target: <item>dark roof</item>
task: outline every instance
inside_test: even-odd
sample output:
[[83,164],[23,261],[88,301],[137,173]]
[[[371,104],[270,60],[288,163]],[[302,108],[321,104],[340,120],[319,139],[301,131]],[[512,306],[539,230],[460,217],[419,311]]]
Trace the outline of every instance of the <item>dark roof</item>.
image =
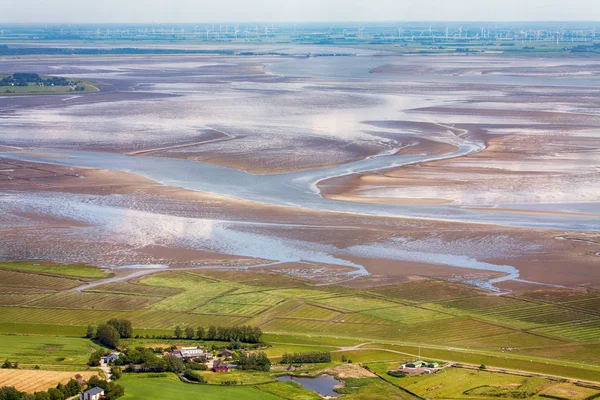
[[227,349],[223,349],[221,350],[220,350],[219,354],[233,354],[233,352],[231,350]]
[[86,395],[94,395],[104,393],[104,389],[103,389],[99,387],[95,387],[93,388],[88,390],[83,393]]
[[227,368],[227,364],[221,360],[216,360],[213,364],[213,368],[220,368],[222,367]]

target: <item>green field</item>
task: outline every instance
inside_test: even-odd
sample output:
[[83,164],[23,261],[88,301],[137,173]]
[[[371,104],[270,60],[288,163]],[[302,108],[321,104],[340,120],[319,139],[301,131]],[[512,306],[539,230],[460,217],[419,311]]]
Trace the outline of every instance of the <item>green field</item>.
[[84,90],[73,91],[70,86],[37,86],[31,83],[27,86],[4,86],[0,87],[0,96],[13,96],[20,95],[43,94],[65,94],[69,93],[76,94],[95,92],[100,91],[90,82],[83,82],[78,85],[84,88]]
[[258,389],[252,386],[243,386],[233,387],[214,385],[195,385],[182,383],[178,378],[170,374],[164,374],[164,377],[150,377],[146,374],[138,375],[125,375],[118,383],[125,387],[126,394],[121,398],[124,400],[169,400],[176,399],[180,400],[213,399],[217,400],[237,398],[247,400],[275,400],[282,398],[272,394]]
[[54,275],[62,275],[71,277],[88,278],[92,279],[103,278],[111,276],[112,274],[107,273],[96,267],[85,265],[71,265],[41,262],[0,262],[0,269],[4,269],[26,271],[44,273]]
[[[584,379],[595,379],[600,367],[600,319],[594,307],[600,300],[600,294],[593,290],[567,290],[545,289],[513,295],[491,296],[477,289],[455,283],[427,280],[385,286],[368,290],[360,290],[339,286],[313,287],[301,280],[272,273],[253,272],[209,271],[204,274],[180,271],[164,272],[126,282],[107,283],[83,292],[67,292],[71,288],[98,277],[100,270],[86,266],[57,266],[53,264],[4,263],[0,271],[0,333],[82,336],[88,324],[97,325],[111,318],[124,318],[132,321],[137,336],[169,335],[175,326],[187,327],[230,326],[248,324],[260,327],[273,346],[265,350],[275,359],[285,352],[331,350],[337,360],[343,354],[357,362],[404,359],[405,355],[380,349],[416,354],[419,343],[428,357],[474,364],[484,363],[495,366]],[[341,347],[369,343],[378,342],[360,349],[337,351]]]
[[93,345],[91,341],[81,338],[77,338],[46,336],[32,336],[0,335],[0,360],[4,360],[8,359],[13,362],[19,362],[22,367],[33,367],[38,364],[43,369],[58,369],[75,370],[87,368],[87,362],[92,351],[99,346]]
[[540,394],[558,395],[557,391],[571,394],[571,398],[584,398],[600,393],[600,391],[577,386],[572,384],[563,384],[543,378],[529,377],[484,371],[456,368],[447,368],[435,374],[412,377],[397,378],[387,375],[388,370],[397,368],[398,363],[376,363],[368,365],[370,369],[389,382],[407,389],[414,393],[432,399],[473,399],[522,398],[541,399]]

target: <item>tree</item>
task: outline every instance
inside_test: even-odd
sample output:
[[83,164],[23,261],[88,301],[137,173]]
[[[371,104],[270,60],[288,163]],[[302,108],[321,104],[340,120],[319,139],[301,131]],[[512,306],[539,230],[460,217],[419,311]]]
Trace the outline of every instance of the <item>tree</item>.
[[34,395],[34,400],[49,400],[51,399],[49,394],[46,392],[35,392]]
[[120,334],[114,326],[108,324],[104,324],[99,326],[96,334],[96,340],[110,348],[115,348],[118,346],[120,339]]
[[210,340],[215,340],[217,336],[217,329],[216,327],[211,325],[212,326],[209,326],[205,339]]
[[342,355],[341,358],[341,362],[347,362],[347,357],[344,355]]
[[195,382],[202,383],[206,383],[206,381],[204,377],[200,375],[198,375],[191,369],[186,369],[184,373],[184,377],[189,380]]
[[169,355],[168,355],[164,358],[166,362],[167,368],[167,370],[178,374],[184,372],[184,364],[180,357],[171,354]]
[[480,370],[485,370],[486,368],[487,367],[483,364],[482,363],[479,367]]
[[106,393],[105,395],[107,400],[113,400],[118,398],[124,395],[125,394],[125,390],[123,386],[116,384],[110,381],[107,385]]
[[183,332],[180,326],[176,326],[174,330],[174,336],[177,338],[181,338],[183,334]]
[[65,398],[64,394],[58,389],[56,388],[50,388],[49,390],[48,388],[48,393],[50,400],[64,400]]
[[190,340],[194,338],[194,329],[190,327],[186,327],[185,330],[185,334],[186,338]]
[[82,387],[81,386],[78,381],[74,379],[70,379],[68,383],[64,386],[64,389],[65,397],[71,397],[76,395],[81,392]]
[[122,375],[122,371],[120,367],[115,365],[112,365],[110,369],[111,378],[112,380],[116,380],[120,379]]
[[0,400],[19,400],[23,397],[24,393],[19,391],[14,387],[2,386],[4,387],[0,387]]
[[121,338],[131,338],[133,334],[133,329],[131,321],[123,319],[112,318],[106,323],[111,325],[118,331]]
[[205,331],[204,327],[198,327],[196,332],[197,338],[201,340],[202,339],[205,337]]
[[88,338],[93,338],[95,334],[95,331],[93,326],[92,325],[88,325],[85,337]]

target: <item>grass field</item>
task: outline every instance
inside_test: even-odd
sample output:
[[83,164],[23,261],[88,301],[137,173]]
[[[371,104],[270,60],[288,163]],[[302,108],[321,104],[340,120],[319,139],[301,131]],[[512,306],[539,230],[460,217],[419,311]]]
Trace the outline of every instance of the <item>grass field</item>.
[[84,87],[84,90],[78,91],[72,91],[70,86],[36,86],[30,83],[28,86],[4,86],[0,87],[0,96],[13,96],[20,95],[43,94],[68,94],[66,93],[79,94],[89,92],[96,92],[99,90],[89,82],[82,82],[79,86]]
[[85,309],[96,310],[119,311],[135,310],[147,307],[161,300],[156,297],[126,295],[110,293],[83,293],[75,292],[73,293],[60,293],[43,296],[37,300],[27,303],[31,307],[39,307],[73,309]]
[[170,297],[181,293],[185,290],[169,287],[153,286],[135,283],[125,282],[113,282],[98,286],[97,286],[85,292],[92,292],[111,293],[158,297]]
[[316,393],[308,390],[303,389],[300,385],[295,382],[275,382],[259,386],[258,388],[262,391],[269,393],[284,399],[295,400],[319,400],[324,399]]
[[[175,326],[187,327],[228,326],[247,324],[258,326],[265,332],[265,340],[279,343],[266,351],[273,357],[279,357],[283,351],[330,349],[375,341],[390,344],[402,344],[413,352],[420,343],[431,357],[469,363],[484,363],[506,368],[520,369],[592,380],[600,363],[600,317],[594,308],[600,301],[599,292],[591,290],[539,290],[516,295],[490,296],[479,290],[455,283],[427,280],[385,286],[366,291],[337,286],[320,287],[308,286],[301,280],[270,273],[253,272],[209,271],[205,274],[180,271],[164,272],[131,281],[103,284],[83,293],[72,293],[67,290],[97,276],[100,270],[86,266],[57,266],[50,264],[26,264],[28,269],[0,268],[0,333],[18,333],[73,336],[83,335],[88,324],[96,325],[112,318],[131,319],[137,335],[168,335]],[[390,352],[363,352],[349,354],[356,363],[404,357]]]
[[12,362],[18,362],[23,367],[33,367],[38,364],[42,369],[70,369],[74,370],[87,369],[87,364],[90,355],[97,346],[93,345],[91,341],[81,338],[60,337],[46,336],[32,336],[0,335],[0,360],[4,360],[8,359]]
[[330,321],[342,315],[340,312],[329,309],[308,304],[304,304],[290,311],[289,313],[285,314],[285,318],[291,318],[312,319],[319,320]]
[[600,391],[581,387],[571,384],[562,384],[542,378],[520,376],[484,371],[455,368],[447,368],[435,374],[410,377],[397,378],[387,375],[388,370],[397,368],[398,363],[375,363],[368,365],[370,369],[389,382],[407,389],[419,395],[432,399],[466,399],[525,398],[538,399],[540,394],[558,395],[557,391],[564,393],[571,393],[571,396],[565,398],[585,398],[585,396],[600,393]]
[[275,400],[283,398],[281,397],[258,389],[252,386],[241,386],[233,387],[229,386],[207,385],[195,385],[182,383],[178,378],[171,374],[166,374],[160,377],[150,377],[146,374],[134,375],[126,375],[118,382],[125,387],[125,396],[120,398],[124,400],[169,400],[176,399],[180,400],[213,399],[217,400],[228,399],[261,400]]
[[96,267],[80,264],[61,264],[42,262],[0,262],[0,269],[5,269],[32,272],[36,272],[54,275],[62,275],[72,277],[96,279],[108,277],[112,274],[107,273]]
[[145,279],[139,282],[148,285],[182,289],[184,292],[165,299],[155,304],[153,308],[159,310],[188,311],[193,309],[219,296],[236,289],[236,285],[226,282],[217,282],[205,278],[196,274],[178,272],[180,273],[158,274]]
[[32,273],[23,272],[5,269],[0,269],[0,285],[9,289],[26,289],[32,287],[38,290],[40,289],[53,290],[57,291],[69,289],[80,285],[82,282],[76,279],[59,277]]
[[5,386],[13,386],[20,390],[28,393],[32,393],[38,391],[45,391],[51,387],[55,387],[60,383],[65,384],[78,373],[86,380],[98,373],[91,371],[67,372],[36,370],[12,369],[0,369],[0,387]]

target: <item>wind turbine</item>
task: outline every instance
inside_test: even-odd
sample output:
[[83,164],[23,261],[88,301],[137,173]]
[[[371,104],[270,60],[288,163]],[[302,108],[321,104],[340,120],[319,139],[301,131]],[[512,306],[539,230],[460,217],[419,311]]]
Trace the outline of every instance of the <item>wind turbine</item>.
[[245,40],[247,41],[249,40],[248,38],[249,32],[247,28],[246,28],[244,32],[245,36]]
[[208,27],[205,27],[206,35],[206,39],[208,42],[209,38],[209,35],[211,31]]
[[259,29],[257,25],[254,30],[255,32],[256,37],[257,37],[259,36],[258,31],[259,33]]
[[236,40],[238,37],[238,33],[240,32],[239,29],[239,25],[235,25],[234,33],[235,37]]

